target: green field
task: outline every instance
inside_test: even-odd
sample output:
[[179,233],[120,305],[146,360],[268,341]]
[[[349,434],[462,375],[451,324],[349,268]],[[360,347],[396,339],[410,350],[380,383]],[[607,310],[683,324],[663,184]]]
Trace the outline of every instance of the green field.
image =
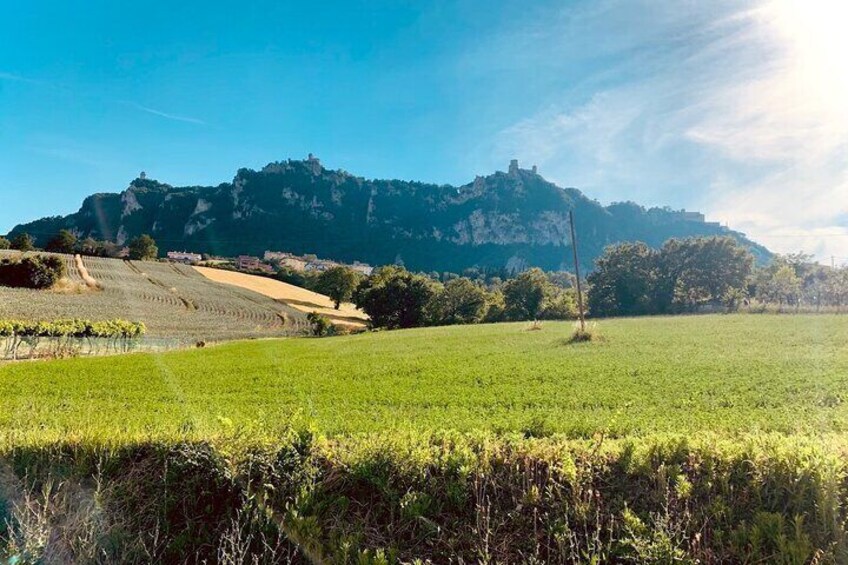
[[418,329],[319,339],[274,339],[243,341],[184,352],[0,364],[0,557],[18,562],[141,563],[449,563],[848,563],[848,316],[717,315],[710,316],[601,320],[595,329],[601,338],[590,343],[570,344],[571,323],[544,323],[538,331],[526,323]]
[[0,431],[6,441],[86,437],[108,440],[155,437],[211,438],[241,428],[268,434],[292,421],[327,435],[399,429],[519,431],[535,436],[561,432],[571,437],[642,435],[657,432],[690,433],[705,431],[724,433],[768,431],[809,434],[848,431],[848,318],[841,316],[710,315],[706,316],[606,320],[597,324],[601,341],[569,345],[570,323],[546,323],[535,332],[525,323],[419,329],[330,338],[244,341],[193,351],[6,365],[0,368]]

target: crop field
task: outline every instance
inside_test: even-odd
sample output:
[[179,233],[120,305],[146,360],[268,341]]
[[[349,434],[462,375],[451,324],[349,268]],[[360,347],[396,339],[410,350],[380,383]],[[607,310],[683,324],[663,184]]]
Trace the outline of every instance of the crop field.
[[220,283],[231,285],[261,294],[288,305],[304,313],[317,312],[329,318],[334,324],[350,326],[356,328],[364,327],[368,318],[363,312],[350,303],[343,303],[337,311],[333,303],[327,296],[290,284],[261,276],[205,267],[195,267],[196,270],[206,277]]
[[601,342],[565,344],[571,323],[545,323],[540,331],[530,331],[525,323],[419,329],[322,339],[239,342],[204,350],[162,354],[136,354],[110,359],[84,359],[0,367],[0,431],[7,437],[36,432],[59,437],[70,433],[114,438],[152,435],[210,437],[236,426],[273,428],[295,417],[327,435],[400,429],[517,431],[537,435],[558,432],[574,437],[641,435],[660,432],[681,433],[713,432],[728,433],[768,431],[808,434],[848,432],[848,318],[841,316],[712,315],[708,316],[605,320],[600,323]]
[[[544,323],[539,330],[520,323],[375,332],[322,339],[253,340],[177,352],[0,365],[0,501],[7,510],[0,531],[0,558],[59,556],[58,562],[267,563],[526,563],[848,563],[848,316],[755,314],[603,320],[596,329],[600,340],[570,344],[571,323]],[[92,262],[87,267],[108,286],[111,271]]]
[[127,261],[115,259],[84,257],[79,260],[86,273],[81,273],[74,255],[65,255],[69,282],[53,292],[0,287],[0,318],[11,318],[49,320],[63,318],[83,318],[102,319],[121,318],[145,322],[151,340],[170,340],[188,343],[199,340],[212,341],[237,338],[298,335],[306,330],[307,325],[301,312],[260,294],[241,288],[215,283],[186,266],[168,263]]

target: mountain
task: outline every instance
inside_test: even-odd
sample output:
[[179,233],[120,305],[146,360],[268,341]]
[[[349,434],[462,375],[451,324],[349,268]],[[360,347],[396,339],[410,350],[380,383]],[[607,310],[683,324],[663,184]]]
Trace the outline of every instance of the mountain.
[[458,271],[471,266],[516,269],[537,265],[545,269],[571,269],[568,211],[574,209],[582,265],[588,268],[607,244],[636,239],[657,247],[670,237],[729,234],[747,245],[760,261],[770,256],[768,250],[746,239],[744,235],[704,220],[700,214],[656,208],[647,209],[630,202],[603,206],[573,188],[560,188],[532,170],[521,169],[514,160],[506,172],[496,172],[459,187],[398,180],[368,180],[340,170],[327,170],[311,154],[308,159],[270,163],[259,171],[240,169],[232,182],[214,186],[175,187],[146,178],[143,173],[121,193],[100,193],[86,198],[77,214],[50,217],[14,227],[9,236],[28,231],[41,246],[62,227],[72,230],[79,236],[110,240],[121,244],[142,233],[152,234],[161,250],[185,250],[228,256],[278,250],[321,256],[343,261],[359,260],[376,265],[400,262],[414,271]]

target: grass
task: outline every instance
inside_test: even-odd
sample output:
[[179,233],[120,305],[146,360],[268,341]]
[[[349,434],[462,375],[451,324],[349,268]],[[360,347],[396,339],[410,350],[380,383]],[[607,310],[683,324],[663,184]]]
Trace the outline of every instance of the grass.
[[379,332],[326,339],[274,339],[247,341],[182,352],[0,365],[0,560],[35,562],[408,563],[412,562],[563,563],[848,563],[848,407],[848,318],[837,316],[718,315],[714,316],[604,320],[597,325],[603,339],[572,343],[573,324],[546,322],[530,332],[526,323]]
[[259,340],[233,343],[200,350],[160,354],[134,354],[121,357],[13,364],[0,367],[0,441],[7,444],[36,443],[65,438],[86,438],[108,443],[144,438],[205,439],[244,431],[253,437],[272,436],[293,421],[326,435],[399,430],[515,431],[537,436],[560,433],[573,437],[649,435],[659,433],[696,434],[706,432],[728,435],[747,433],[840,434],[848,430],[848,318],[834,315],[800,316],[715,315],[711,316],[605,320],[599,324],[604,340],[568,344],[573,324],[546,322],[541,331],[529,332],[526,323],[436,328],[364,334],[326,339]]

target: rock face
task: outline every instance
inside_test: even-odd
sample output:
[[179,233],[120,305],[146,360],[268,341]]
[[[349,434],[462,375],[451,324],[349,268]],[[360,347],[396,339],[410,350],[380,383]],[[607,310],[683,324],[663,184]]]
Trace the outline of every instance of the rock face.
[[146,178],[137,178],[120,194],[96,194],[85,199],[79,212],[65,217],[51,217],[15,227],[9,235],[27,231],[42,245],[62,227],[79,234],[121,243],[145,232],[155,237],[161,250],[182,249],[219,255],[260,254],[268,249],[315,254],[345,261],[359,260],[378,265],[401,261],[410,269],[426,271],[459,271],[468,267],[569,269],[571,261],[567,211],[574,208],[583,266],[588,268],[606,245],[625,240],[640,240],[656,247],[670,237],[729,234],[743,241],[761,260],[769,255],[767,250],[718,225],[690,220],[680,212],[655,208],[647,210],[633,203],[619,203],[604,207],[572,188],[562,189],[530,170],[525,170],[512,163],[508,173],[498,172],[459,187],[393,180],[367,180],[344,172],[324,169],[316,158],[272,163],[260,170],[240,169],[232,182],[213,187],[174,187]]

